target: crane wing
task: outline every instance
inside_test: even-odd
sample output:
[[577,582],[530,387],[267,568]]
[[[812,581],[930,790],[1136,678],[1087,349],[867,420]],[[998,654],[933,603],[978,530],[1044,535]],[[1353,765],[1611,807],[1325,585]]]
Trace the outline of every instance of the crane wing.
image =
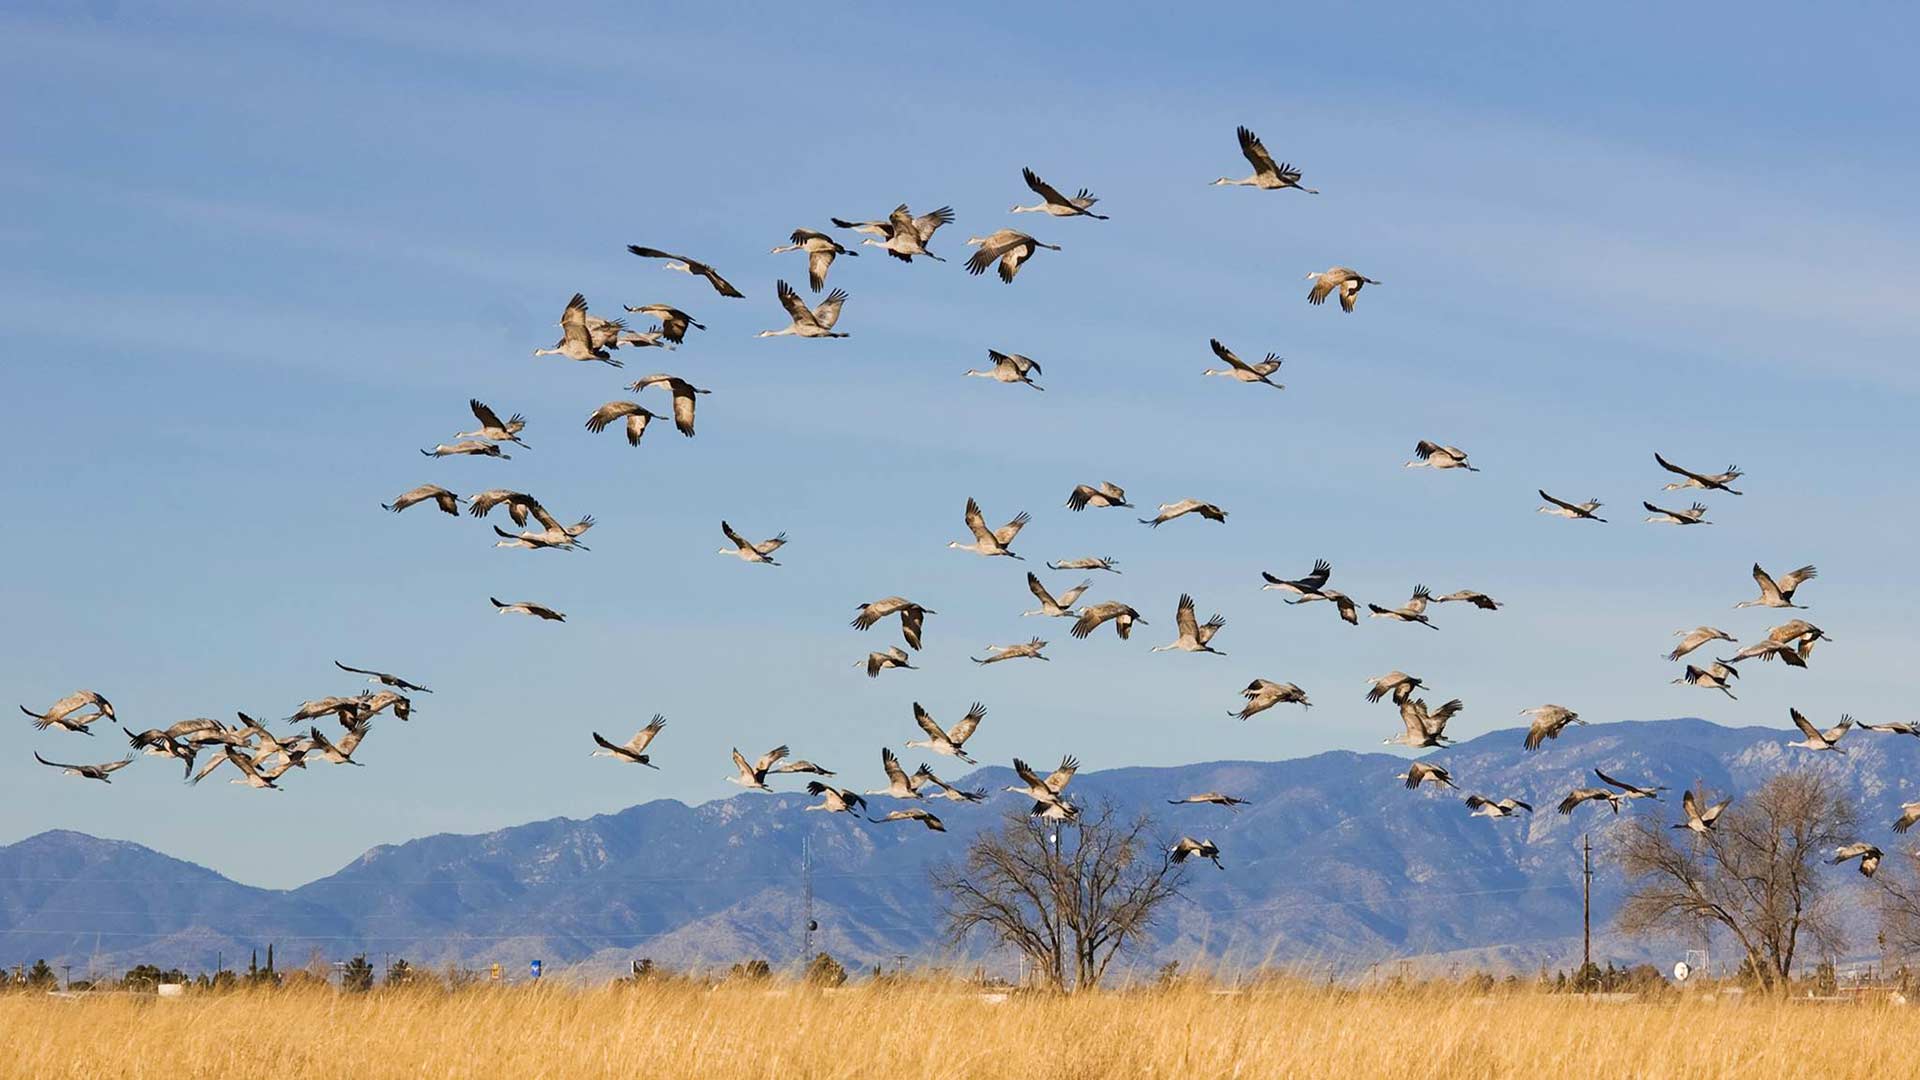
[[1079,205],[1067,198],[1027,167],[1022,170],[1023,178],[1029,188],[1049,203],[1072,209],[1080,209]]
[[1179,599],[1176,611],[1176,623],[1180,638],[1197,638],[1198,631],[1193,598],[1184,592]]
[[785,308],[796,325],[819,325],[812,310],[807,306],[803,298],[784,280],[777,281],[776,292],[780,303]]
[[946,737],[957,747],[965,743],[971,736],[984,718],[985,706],[977,702],[971,705],[967,714],[953,728]]

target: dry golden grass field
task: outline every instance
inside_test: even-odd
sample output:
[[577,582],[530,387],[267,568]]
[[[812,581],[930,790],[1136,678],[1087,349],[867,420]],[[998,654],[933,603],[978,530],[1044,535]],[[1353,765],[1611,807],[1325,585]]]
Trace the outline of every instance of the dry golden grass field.
[[1197,990],[1013,998],[993,1004],[968,991],[910,987],[813,990],[667,984],[580,991],[557,988],[343,994],[324,989],[155,998],[115,995],[73,1000],[17,993],[0,996],[0,1075],[40,1078],[163,1077],[886,1077],[995,1078],[1031,1072],[1064,1077],[1532,1077],[1598,1073],[1626,1077],[1898,1077],[1920,1075],[1914,1037],[1920,1018],[1902,1006],[1682,999],[1653,1003],[1605,1003],[1527,992],[1482,998],[1448,990],[1341,992],[1295,987],[1223,997]]

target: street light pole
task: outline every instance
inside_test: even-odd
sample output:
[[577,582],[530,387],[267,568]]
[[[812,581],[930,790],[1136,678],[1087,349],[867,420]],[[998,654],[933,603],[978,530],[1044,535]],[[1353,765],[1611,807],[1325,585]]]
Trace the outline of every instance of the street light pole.
[[1583,991],[1587,988],[1588,972],[1592,969],[1591,956],[1591,887],[1592,875],[1590,834],[1583,835],[1583,961],[1581,976]]

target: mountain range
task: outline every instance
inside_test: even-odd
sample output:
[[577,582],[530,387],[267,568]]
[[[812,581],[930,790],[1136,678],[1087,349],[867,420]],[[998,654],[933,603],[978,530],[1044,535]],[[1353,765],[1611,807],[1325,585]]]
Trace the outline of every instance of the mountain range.
[[[477,835],[438,835],[372,849],[336,872],[291,890],[258,889],[132,843],[52,830],[0,848],[0,963],[45,959],[107,973],[145,961],[196,971],[274,942],[284,967],[310,956],[396,955],[424,965],[501,963],[517,972],[532,958],[585,977],[617,971],[639,956],[675,967],[715,967],[754,957],[785,965],[799,959],[809,863],[816,948],[858,965],[918,962],[1010,967],[1011,955],[983,940],[954,945],[943,934],[927,870],[1028,802],[1003,793],[978,806],[934,802],[948,832],[801,811],[806,795],[746,793],[693,807],[666,799],[583,820],[556,818]],[[1353,975],[1381,963],[1523,971],[1578,963],[1581,927],[1581,838],[1592,836],[1596,957],[1625,961],[1677,959],[1683,943],[1622,939],[1610,927],[1624,884],[1607,855],[1617,820],[1599,806],[1560,816],[1552,808],[1569,788],[1592,783],[1591,768],[1680,791],[1697,783],[1737,798],[1780,770],[1821,769],[1861,809],[1863,836],[1894,850],[1889,824],[1920,783],[1920,739],[1855,732],[1844,756],[1786,748],[1783,730],[1680,719],[1574,727],[1536,754],[1522,750],[1520,730],[1497,731],[1436,753],[1463,789],[1407,791],[1395,778],[1408,759],[1384,753],[1331,752],[1287,761],[1233,761],[1081,772],[1069,792],[1080,803],[1149,812],[1163,841],[1193,834],[1219,843],[1225,870],[1199,863],[1134,964],[1206,962],[1240,968],[1271,961]],[[1466,792],[1523,798],[1538,812],[1500,821],[1468,816]],[[1166,800],[1211,789],[1251,800],[1240,812]],[[998,793],[1014,780],[1010,769],[992,765],[954,779]],[[1873,934],[1862,890],[1853,920],[1856,951],[1871,954]],[[1661,804],[1633,803],[1625,813],[1678,816],[1675,795]],[[1842,896],[1862,887],[1850,870],[1837,869]]]

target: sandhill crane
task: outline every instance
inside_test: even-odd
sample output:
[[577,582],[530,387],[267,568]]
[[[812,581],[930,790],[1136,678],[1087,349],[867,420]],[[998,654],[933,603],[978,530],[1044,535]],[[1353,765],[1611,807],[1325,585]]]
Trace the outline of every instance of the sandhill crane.
[[1158,515],[1149,519],[1138,519],[1143,524],[1156,528],[1167,522],[1192,513],[1197,513],[1204,518],[1219,523],[1224,523],[1228,515],[1227,511],[1214,504],[1189,498],[1158,506]]
[[1079,761],[1074,756],[1065,756],[1057,769],[1045,777],[1041,777],[1020,758],[1013,759],[1013,769],[1024,786],[1017,787],[1009,786],[1006,790],[1025,795],[1044,805],[1064,805],[1063,791],[1080,767]]
[[199,717],[175,723],[164,731],[171,736],[196,748],[213,745],[245,746],[253,738],[255,725],[242,713],[242,720],[248,720],[248,727],[231,728],[214,719]]
[[1861,859],[1858,868],[1861,875],[1869,878],[1873,876],[1884,855],[1881,849],[1870,843],[1859,842],[1836,848],[1833,857],[1826,861],[1831,865],[1838,865],[1855,858]]
[[1606,802],[1616,816],[1626,797],[1607,787],[1586,787],[1573,789],[1559,804],[1556,811],[1563,815],[1571,815],[1575,808],[1585,802]]
[[1411,761],[1405,773],[1397,774],[1395,778],[1404,781],[1405,788],[1416,789],[1423,783],[1431,783],[1437,786],[1458,787],[1452,780],[1449,772],[1443,766],[1423,761]]
[[1799,710],[1790,708],[1790,716],[1794,724],[1806,738],[1799,741],[1787,742],[1784,746],[1819,751],[1829,751],[1845,754],[1845,750],[1838,746],[1839,741],[1853,725],[1852,716],[1843,714],[1837,725],[1823,731],[1816,728]]
[[800,759],[787,762],[775,767],[769,771],[779,774],[802,773],[829,777],[837,775],[835,771],[808,760]]
[[1880,724],[1873,724],[1862,721],[1856,721],[1856,726],[1861,730],[1900,735],[1906,735],[1920,737],[1920,723],[1909,721],[1892,721]]
[[1689,525],[1714,524],[1704,519],[1709,508],[1704,504],[1696,502],[1687,510],[1677,510],[1662,508],[1643,500],[1643,507],[1650,513],[1645,522],[1679,525],[1684,526]]
[[422,449],[420,452],[425,456],[436,458],[451,456],[484,456],[508,460],[512,456],[507,454],[496,444],[480,440],[463,440],[452,444],[440,443],[431,450]]
[[401,694],[389,690],[377,692],[364,699],[353,721],[346,726],[360,726],[367,720],[390,708],[396,718],[406,722],[409,718],[412,704],[410,699]]
[[516,525],[526,526],[530,513],[542,516],[543,523],[549,516],[537,499],[524,493],[501,489],[494,489],[470,496],[468,511],[470,515],[479,518],[487,516],[496,506],[507,505],[509,515]]
[[1027,574],[1028,587],[1041,604],[1040,609],[1023,612],[1022,616],[1075,617],[1073,606],[1092,585],[1090,578],[1062,593],[1057,600],[1046,588],[1033,572]]
[[792,232],[789,244],[772,248],[770,253],[777,254],[804,250],[808,256],[809,284],[812,291],[819,292],[824,286],[831,266],[836,256],[841,255],[856,257],[858,253],[844,247],[824,233],[800,227]]
[[1530,752],[1538,750],[1546,739],[1556,739],[1566,727],[1573,724],[1586,725],[1586,721],[1575,712],[1560,705],[1548,704],[1520,711],[1520,715],[1532,717],[1531,723],[1524,740],[1524,748]]
[[[675,344],[666,340],[658,325],[645,332],[630,329],[624,320],[608,319],[589,313],[583,316],[589,344],[595,350],[616,350],[624,346],[643,347],[676,348]],[[619,362],[613,362],[613,366],[624,366]]]
[[925,809],[917,807],[892,810],[878,818],[868,817],[869,821],[877,824],[898,821],[919,821],[930,831],[945,832],[946,828],[940,818]]
[[586,429],[596,434],[602,432],[614,421],[624,418],[626,439],[630,446],[638,447],[650,421],[663,418],[638,403],[624,400],[607,401],[593,412],[585,422]]
[[1414,451],[1416,460],[1404,462],[1404,468],[1430,468],[1442,470],[1459,469],[1475,472],[1481,471],[1469,463],[1467,452],[1457,447],[1438,444],[1430,440],[1423,439],[1417,443]]
[[1703,808],[1692,790],[1683,793],[1682,807],[1685,820],[1669,827],[1673,829],[1682,829],[1704,836],[1714,828],[1717,820],[1731,802],[1730,798]]
[[1110,601],[1099,604],[1083,607],[1070,633],[1077,639],[1085,639],[1102,624],[1110,620],[1114,622],[1117,634],[1123,640],[1127,639],[1134,624],[1146,625],[1147,621],[1131,606],[1117,601]]
[[1209,839],[1202,840],[1183,836],[1169,851],[1169,860],[1175,864],[1183,864],[1189,857],[1199,857],[1212,862],[1217,868],[1225,869],[1219,858],[1220,850],[1214,842]]
[[975,538],[973,544],[965,544],[955,541],[949,543],[948,548],[971,552],[983,556],[1002,556],[1017,559],[1022,558],[1010,550],[1009,546],[1024,526],[1032,519],[1024,510],[998,529],[989,530],[977,501],[969,496],[964,511],[964,521]]
[[925,777],[922,787],[936,787],[940,789],[936,794],[937,797],[956,802],[974,803],[984,801],[986,797],[985,789],[962,789],[944,780],[932,772],[930,766],[922,765],[917,775]]
[[882,240],[862,239],[861,244],[879,247],[895,258],[908,263],[918,254],[938,261],[946,261],[931,252],[926,246],[938,229],[954,220],[952,208],[944,206],[917,217],[911,215],[906,204],[902,203],[894,209],[886,220],[857,222],[836,218],[830,219],[835,226],[880,236]]
[[1920,821],[1920,802],[1901,803],[1902,814],[1892,825],[1893,830],[1898,833],[1906,833],[1916,821]]
[[562,336],[553,347],[533,350],[533,356],[561,355],[578,362],[599,361],[614,367],[623,367],[623,362],[613,358],[605,348],[595,344],[587,322],[587,304],[583,294],[575,293],[567,304],[560,321]]
[[1659,800],[1658,792],[1669,790],[1663,786],[1643,786],[1621,781],[1610,776],[1600,769],[1596,768],[1592,771],[1604,784],[1619,790],[1627,800],[1646,799]]
[[1358,625],[1358,612],[1356,603],[1344,593],[1330,588],[1323,588],[1313,593],[1304,595],[1298,600],[1287,600],[1286,603],[1296,605],[1317,601],[1327,601],[1336,608],[1341,619],[1351,625]]
[[849,295],[842,289],[837,288],[818,304],[809,308],[802,297],[782,279],[776,286],[777,297],[790,316],[790,325],[778,330],[764,330],[755,335],[762,338],[789,335],[810,338],[847,338],[850,334],[833,330]]
[[629,385],[628,389],[637,393],[651,386],[662,385],[671,393],[675,427],[683,436],[692,437],[694,433],[696,396],[710,394],[710,390],[696,387],[679,377],[664,373],[655,373],[644,377]]
[[1804,608],[1792,602],[1795,593],[1800,585],[1817,576],[1817,569],[1812,565],[1806,565],[1793,570],[1776,581],[1755,562],[1751,574],[1762,592],[1758,599],[1741,602],[1735,605],[1736,609],[1752,607],[1790,608]]
[[966,715],[949,730],[944,730],[916,701],[912,706],[916,723],[928,737],[923,740],[910,740],[903,745],[907,748],[923,748],[938,754],[955,757],[969,764],[976,764],[975,760],[964,752],[964,746],[984,718],[986,707],[978,702],[973,703]]
[[783,744],[766,752],[750,765],[737,748],[732,748],[732,759],[737,771],[735,775],[728,777],[728,781],[751,790],[766,792],[773,790],[765,783],[770,768],[789,754],[789,747]]
[[1705,669],[1689,664],[1682,676],[1671,681],[1676,684],[1683,683],[1704,688],[1719,690],[1731,699],[1737,699],[1730,689],[1730,680],[1739,677],[1738,669],[1726,663],[1717,661]]
[[1733,636],[1718,628],[1703,625],[1690,630],[1676,630],[1673,635],[1683,638],[1666,657],[1669,661],[1676,661],[1707,643],[1714,641],[1737,641]]
[[1110,572],[1117,575],[1122,573],[1117,568],[1117,561],[1110,557],[1077,557],[1044,564],[1050,569],[1059,571],[1072,570],[1080,570],[1089,571],[1098,570]]
[[1497,819],[1513,816],[1522,810],[1532,814],[1533,808],[1529,803],[1510,797],[1505,797],[1496,801],[1477,794],[1466,796],[1465,802],[1471,811],[1470,815]]
[[1492,611],[1504,606],[1485,593],[1464,588],[1447,594],[1429,597],[1432,603],[1464,602],[1482,610]]
[[770,556],[787,543],[787,536],[784,531],[769,539],[756,542],[749,541],[737,533],[724,518],[721,523],[723,534],[734,546],[718,549],[717,553],[735,556],[743,561],[776,566],[780,564]]
[[[112,704],[97,692],[89,689],[80,689],[58,700],[41,713],[35,713],[23,706],[19,706],[22,712],[34,720],[33,726],[38,730],[45,730],[50,727],[59,727],[64,730],[89,733],[86,726],[102,718],[118,720]],[[76,715],[84,708],[93,708],[92,714]]]
[[1370,617],[1383,617],[1407,623],[1417,623],[1432,629],[1439,629],[1431,624],[1430,619],[1425,612],[1428,602],[1433,598],[1425,585],[1416,585],[1408,601],[1403,606],[1393,609],[1388,609],[1376,604],[1368,603]]
[[908,654],[897,646],[892,646],[883,651],[870,653],[864,662],[857,662],[854,666],[858,668],[864,665],[870,678],[876,678],[881,671],[895,667],[910,670],[919,670],[909,662]]
[[1041,391],[1045,388],[1032,381],[1032,375],[1043,374],[1041,366],[1035,361],[1021,354],[1005,353],[989,348],[987,352],[993,366],[986,370],[966,369],[964,376],[988,378],[1003,383],[1020,383]]
[[897,613],[900,615],[903,636],[909,647],[917,651],[921,648],[922,634],[925,616],[938,613],[900,596],[891,596],[860,605],[851,624],[856,629],[865,631],[881,620]]
[[720,295],[730,298],[745,298],[743,294],[728,282],[710,266],[687,257],[668,253],[657,249],[635,245],[628,245],[627,250],[633,255],[644,258],[655,258],[667,260],[663,269],[674,270],[705,278]]
[[1539,496],[1551,505],[1539,507],[1537,512],[1577,520],[1581,519],[1604,523],[1608,520],[1600,517],[1595,512],[1604,505],[1598,498],[1591,498],[1581,503],[1573,503],[1553,496],[1542,489],[1538,489]]
[[310,727],[309,734],[312,749],[308,751],[309,755],[316,753],[325,761],[334,764],[364,765],[364,763],[353,759],[352,754],[370,729],[365,726],[355,726],[347,729],[337,744],[331,741],[316,727]]
[[330,696],[303,702],[287,720],[294,723],[301,723],[327,716],[334,716],[344,724],[351,725],[371,698],[371,691],[352,696]]
[[1398,706],[1403,725],[1403,732],[1399,735],[1383,740],[1383,744],[1423,748],[1441,747],[1452,741],[1444,732],[1447,723],[1465,707],[1459,699],[1451,699],[1436,710],[1430,710],[1424,700],[1408,697],[1399,701]]
[[1401,704],[1409,698],[1413,690],[1425,686],[1424,680],[1395,669],[1384,675],[1371,678],[1367,682],[1366,700],[1376,703],[1385,697],[1391,696],[1396,705]]
[[477,399],[470,399],[470,409],[481,425],[477,430],[456,433],[456,438],[474,437],[495,442],[512,442],[523,447],[527,446],[518,434],[526,427],[525,417],[515,413],[504,423],[491,408]]
[[1056,217],[1084,216],[1107,221],[1107,215],[1094,213],[1090,208],[1100,200],[1082,187],[1075,196],[1069,198],[1044,181],[1029,167],[1023,167],[1022,174],[1026,185],[1043,199],[1042,203],[1030,206],[1014,205],[1009,213],[1040,212]]
[[534,616],[544,620],[562,622],[566,621],[566,616],[557,610],[540,604],[523,601],[511,603],[504,603],[495,598],[489,597],[490,601],[501,614],[520,614]]
[[625,744],[614,744],[596,732],[591,732],[594,742],[601,748],[592,752],[591,756],[604,756],[631,763],[657,769],[646,750],[666,724],[663,714],[655,714],[647,725],[641,729]]
[[1040,652],[1049,642],[1034,636],[1029,642],[1010,645],[990,645],[985,648],[989,655],[983,658],[968,658],[977,664],[986,665],[1016,659],[1027,658],[1044,661],[1050,661]]
[[1283,579],[1271,573],[1263,571],[1261,575],[1266,582],[1262,587],[1263,591],[1272,590],[1285,592],[1300,596],[1317,595],[1330,578],[1332,566],[1326,559],[1317,559],[1310,573],[1299,579]]
[[1212,182],[1212,186],[1253,186],[1269,190],[1293,188],[1310,194],[1318,194],[1317,190],[1300,186],[1301,172],[1289,164],[1276,162],[1257,135],[1244,126],[1238,126],[1236,133],[1242,154],[1254,168],[1254,173],[1246,178],[1238,179],[1223,177]]
[[1824,640],[1832,640],[1824,631],[1804,619],[1792,619],[1769,630],[1767,639],[1788,644]]
[[134,754],[129,754],[122,760],[98,764],[67,764],[50,761],[42,757],[36,751],[33,755],[41,764],[62,770],[66,774],[107,783],[111,782],[109,774],[127,766],[134,760]]
[[537,532],[510,533],[494,525],[493,530],[500,539],[496,541],[495,547],[535,550],[547,549],[562,550],[590,550],[587,546],[578,542],[577,535],[592,526],[594,519],[589,514],[574,525],[559,529],[549,529]]
[[677,344],[683,343],[686,331],[690,328],[705,330],[705,326],[680,309],[664,304],[651,304],[637,307],[629,305],[624,307],[627,312],[649,316],[659,321],[658,335],[668,341]]
[[423,502],[433,501],[443,513],[459,516],[457,506],[462,501],[459,496],[441,486],[432,484],[423,484],[399,495],[390,503],[380,503],[382,509],[397,513]]
[[1209,343],[1214,353],[1229,366],[1224,369],[1204,369],[1203,375],[1228,377],[1244,383],[1260,383],[1276,389],[1285,389],[1284,385],[1272,381],[1269,377],[1281,367],[1283,359],[1269,351],[1264,360],[1250,365],[1242,360],[1218,339],[1210,339]]
[[385,685],[404,692],[432,693],[429,689],[390,673],[352,667],[335,660],[334,664],[338,669],[350,673],[369,676],[369,682]]
[[1298,704],[1304,708],[1310,708],[1311,704],[1305,691],[1293,683],[1279,683],[1263,678],[1255,678],[1241,692],[1247,703],[1237,711],[1229,711],[1228,715],[1244,720],[1282,703]]
[[1124,489],[1109,481],[1102,481],[1095,485],[1079,484],[1073,488],[1065,504],[1071,511],[1080,512],[1088,508],[1130,508],[1134,505],[1127,501]]
[[1778,656],[1787,667],[1806,668],[1811,643],[1798,644],[1765,639],[1742,648],[1729,657],[1717,661],[1724,665],[1731,665],[1749,659],[1758,658],[1769,662]]
[[1060,246],[1046,243],[1017,230],[1001,229],[987,236],[970,238],[966,243],[979,246],[966,264],[969,273],[978,276],[997,261],[999,275],[1003,283],[1012,283],[1021,266],[1040,248],[1057,251],[1062,250]]
[[183,761],[190,775],[198,747],[162,729],[151,729],[138,733],[123,727],[131,746],[153,756],[165,756]]
[[1202,804],[1224,806],[1237,814],[1239,806],[1250,805],[1251,801],[1214,791],[1190,794],[1181,798],[1166,800],[1171,805]]
[[1225,624],[1224,618],[1216,612],[1204,625],[1197,621],[1194,600],[1190,595],[1182,593],[1176,607],[1176,622],[1177,634],[1175,640],[1168,644],[1153,647],[1150,651],[1171,651],[1204,652],[1225,656],[1210,645],[1210,641]]
[[1668,483],[1662,489],[1666,491],[1689,489],[1717,490],[1736,495],[1744,494],[1727,486],[1733,481],[1744,475],[1736,466],[1730,465],[1725,472],[1717,474],[1702,474],[1680,467],[1668,461],[1656,451],[1654,457],[1660,467],[1685,479],[1679,482]]
[[870,796],[881,796],[899,799],[921,799],[920,786],[905,771],[894,752],[889,748],[883,748],[881,752],[882,767],[888,778],[888,785],[884,788],[867,791],[863,793]]
[[281,790],[274,781],[292,767],[291,763],[284,763],[269,776],[259,769],[253,760],[230,749],[226,749],[222,752],[225,759],[232,764],[242,774],[228,782],[235,784],[240,784],[259,789]]
[[867,804],[865,798],[858,793],[850,790],[833,787],[816,780],[808,783],[806,789],[808,793],[822,799],[822,802],[804,807],[806,811],[822,811],[832,813],[853,813],[866,810]]
[[1321,305],[1332,292],[1338,289],[1340,307],[1349,314],[1353,311],[1358,294],[1365,285],[1379,285],[1379,281],[1365,276],[1349,268],[1335,266],[1326,271],[1309,273],[1306,278],[1315,282],[1308,294],[1309,304]]

